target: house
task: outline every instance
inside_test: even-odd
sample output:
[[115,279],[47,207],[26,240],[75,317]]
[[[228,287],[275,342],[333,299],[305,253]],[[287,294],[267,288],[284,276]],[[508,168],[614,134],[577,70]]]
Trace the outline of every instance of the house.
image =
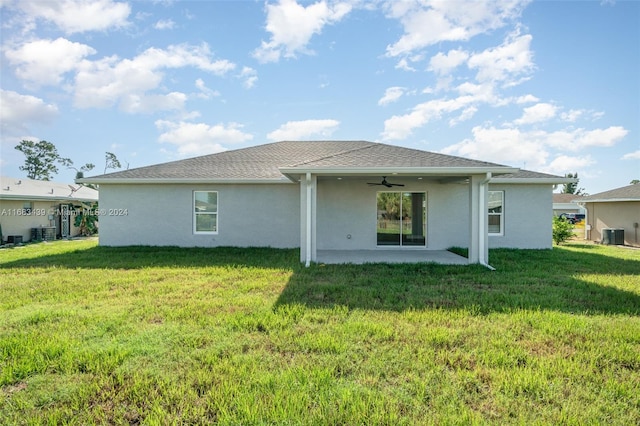
[[[578,203],[583,196],[581,195],[561,193],[553,193],[553,212],[555,216],[568,215],[566,214],[573,215],[577,214],[580,215],[586,215],[586,210],[580,205]],[[576,200],[576,202],[572,201]]]
[[0,223],[4,242],[25,242],[33,239],[42,240],[49,240],[77,236],[79,232],[78,228],[74,226],[74,215],[78,208],[82,208],[83,203],[92,203],[98,201],[98,191],[84,186],[48,181],[42,181],[26,179],[19,179],[2,176],[0,180]]
[[203,246],[265,246],[300,249],[300,258],[304,263],[380,259],[423,259],[454,246],[469,248],[469,257],[463,263],[488,263],[488,247],[552,248],[552,185],[574,181],[562,177],[521,170],[503,165],[366,141],[284,141],[86,178],[77,181],[100,185],[100,208],[110,213],[100,218],[100,244],[110,246],[144,245]]
[[[621,244],[633,246],[640,246],[639,234],[640,212],[640,184],[635,184],[603,192],[582,198],[575,201],[586,209],[586,239],[597,242],[606,242],[612,244]],[[612,233],[617,236],[614,241],[611,237]]]

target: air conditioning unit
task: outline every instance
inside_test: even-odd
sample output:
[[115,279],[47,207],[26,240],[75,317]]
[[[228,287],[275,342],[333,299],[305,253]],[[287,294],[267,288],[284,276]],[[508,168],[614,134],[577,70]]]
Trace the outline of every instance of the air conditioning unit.
[[624,245],[624,229],[616,228],[603,228],[602,232],[602,236],[601,243],[605,245]]

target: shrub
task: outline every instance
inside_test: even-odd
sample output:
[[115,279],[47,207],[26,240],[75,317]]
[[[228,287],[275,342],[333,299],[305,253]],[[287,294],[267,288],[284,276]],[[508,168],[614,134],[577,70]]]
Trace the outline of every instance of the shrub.
[[565,218],[561,217],[554,216],[553,221],[553,226],[552,237],[555,244],[559,245],[569,240],[573,235],[574,225]]

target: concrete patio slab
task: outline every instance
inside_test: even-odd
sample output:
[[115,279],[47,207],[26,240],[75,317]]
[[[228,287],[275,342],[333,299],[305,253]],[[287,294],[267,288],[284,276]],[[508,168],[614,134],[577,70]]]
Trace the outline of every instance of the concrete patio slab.
[[445,250],[383,250],[317,250],[317,263],[332,264],[353,264],[376,263],[434,263],[448,265],[468,265],[468,259]]

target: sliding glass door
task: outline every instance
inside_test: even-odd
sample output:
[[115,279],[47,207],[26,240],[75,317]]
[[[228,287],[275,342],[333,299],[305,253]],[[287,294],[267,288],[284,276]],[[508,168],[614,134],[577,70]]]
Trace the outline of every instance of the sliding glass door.
[[377,246],[426,246],[426,194],[422,192],[377,192]]

